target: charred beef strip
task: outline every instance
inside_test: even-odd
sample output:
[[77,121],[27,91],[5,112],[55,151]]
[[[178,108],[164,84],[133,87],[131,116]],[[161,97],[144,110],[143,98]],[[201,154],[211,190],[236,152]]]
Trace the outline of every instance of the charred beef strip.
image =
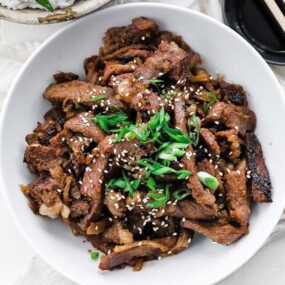
[[67,82],[79,79],[79,76],[78,75],[71,72],[57,72],[59,73],[55,73],[53,76],[56,81],[56,83],[60,83]]
[[271,195],[272,197],[271,188],[271,182],[270,178],[265,162],[261,145],[258,139],[254,133],[247,133],[245,137],[246,149],[246,156],[248,165],[251,172],[250,175],[250,179],[248,183],[248,187],[252,200],[258,202],[272,202]]
[[240,106],[247,105],[247,101],[245,92],[242,86],[240,85],[226,83],[223,79],[219,84],[221,91],[221,95],[223,99],[225,102],[229,102],[235,105]]

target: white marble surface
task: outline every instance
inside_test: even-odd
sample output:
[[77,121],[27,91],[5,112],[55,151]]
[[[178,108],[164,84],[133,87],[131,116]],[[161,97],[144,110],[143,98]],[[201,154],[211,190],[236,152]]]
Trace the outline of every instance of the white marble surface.
[[[281,236],[265,246],[247,263],[239,270],[225,280],[219,283],[219,285],[245,285],[249,284],[266,285],[270,284],[281,285],[285,284],[285,235]],[[0,284],[6,285],[13,284],[15,279],[21,272],[25,271],[31,259],[35,257],[35,252],[25,240],[15,226],[10,213],[9,213],[0,192],[0,222],[1,226],[0,243]],[[0,44],[10,43],[11,44],[26,41],[42,41],[49,35],[53,33],[66,24],[60,24],[45,26],[27,26],[0,21]],[[46,285],[51,285],[58,284],[47,280]]]

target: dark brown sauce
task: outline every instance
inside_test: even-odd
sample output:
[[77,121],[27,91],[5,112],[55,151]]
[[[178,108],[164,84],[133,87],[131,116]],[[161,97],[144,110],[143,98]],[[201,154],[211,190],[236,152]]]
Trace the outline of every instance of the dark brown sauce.
[[259,0],[244,0],[242,5],[240,5],[239,18],[240,25],[243,31],[247,36],[250,41],[254,44],[268,51],[281,52],[281,53],[285,52],[285,34],[278,25],[270,13],[264,5],[263,1]]

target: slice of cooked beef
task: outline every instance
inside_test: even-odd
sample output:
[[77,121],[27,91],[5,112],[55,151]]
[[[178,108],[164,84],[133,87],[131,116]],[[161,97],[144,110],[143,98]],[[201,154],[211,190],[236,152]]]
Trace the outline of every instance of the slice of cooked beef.
[[216,170],[214,165],[207,159],[203,159],[202,161],[198,163],[197,167],[198,171],[202,171],[206,172],[215,177],[218,179],[218,170]]
[[174,99],[174,110],[175,128],[182,130],[186,135],[188,133],[187,129],[187,125],[186,108],[186,104],[184,100],[182,98],[178,97]]
[[53,76],[57,83],[61,83],[71,81],[76,80],[80,77],[78,75],[71,72],[57,72],[59,73],[55,73]]
[[137,64],[134,62],[130,62],[126,64],[122,64],[117,62],[112,61],[108,61],[110,62],[107,62],[104,70],[102,76],[101,82],[105,83],[108,82],[112,75],[118,75],[131,72],[137,67]]
[[172,217],[168,217],[166,220],[165,217],[160,217],[162,218],[156,218],[151,221],[153,232],[151,236],[151,239],[156,238],[162,238],[166,236],[170,236],[174,234],[172,233],[175,233],[179,227],[179,223]]
[[104,61],[117,60],[121,62],[126,63],[131,61],[137,58],[139,58],[143,60],[149,56],[150,56],[152,52],[150,51],[148,46],[144,45],[131,45],[129,46],[123,47],[119,49],[118,49],[112,53],[105,56],[103,58]]
[[188,186],[192,191],[192,195],[193,197],[197,202],[198,203],[202,205],[206,205],[216,207],[215,202],[215,196],[206,189],[204,189],[202,185],[198,179],[196,172],[195,163],[194,151],[191,144],[189,144],[186,150],[186,152],[184,156],[181,161],[185,165],[185,169],[191,172],[188,179]]
[[75,219],[80,218],[88,214],[90,207],[90,205],[88,201],[84,200],[74,200],[76,201],[72,201],[70,208],[70,217]]
[[180,48],[187,52],[188,55],[187,60],[188,63],[190,68],[192,68],[196,66],[197,65],[202,63],[201,57],[200,57],[199,53],[195,52],[183,39],[181,36],[175,36],[175,38],[173,40]]
[[144,240],[139,242],[135,242],[129,245],[125,246],[116,246],[113,252],[105,256],[102,256],[99,266],[100,270],[111,270],[121,266],[130,263],[134,259],[140,257],[147,257],[148,260],[156,258],[162,254],[162,253],[167,252],[169,248],[163,245],[153,241],[148,240]]
[[159,45],[157,50],[154,52],[153,56],[148,57],[145,61],[144,64],[137,68],[134,72],[135,77],[147,82],[152,79],[155,79],[176,69],[180,67],[181,62],[187,57],[187,53],[183,49],[179,48],[175,42],[169,42],[162,41]]
[[217,222],[207,222],[209,223],[204,222],[200,222],[192,220],[187,220],[183,223],[182,221],[182,226],[186,228],[194,230],[194,231],[204,235],[209,238],[218,243],[225,245],[229,245],[233,243],[243,236],[244,235],[248,233],[248,231],[247,227],[235,227],[226,221],[221,220]]
[[127,209],[126,207],[126,203],[125,196],[120,192],[115,192],[111,190],[112,191],[108,191],[105,195],[104,203],[107,207],[111,214],[116,217],[122,217],[125,213]]
[[82,112],[75,117],[69,120],[64,124],[64,128],[68,130],[70,130],[76,133],[80,133],[89,138],[93,139],[94,141],[98,143],[104,139],[105,135],[105,134],[99,126],[91,120],[95,117],[94,116],[91,112]]
[[134,242],[133,235],[128,229],[124,228],[123,224],[119,221],[115,221],[112,226],[107,229],[103,234],[104,239],[109,242],[112,242],[118,244],[123,244],[128,245]]
[[105,138],[98,144],[99,154],[89,167],[87,167],[85,171],[81,186],[80,191],[83,196],[91,198],[91,208],[89,212],[80,222],[79,227],[84,231],[92,221],[96,221],[101,214],[103,203],[102,186],[104,179],[104,171],[107,167],[110,154],[107,151],[113,146],[110,143],[113,136],[110,136]]
[[247,131],[254,131],[256,124],[256,118],[254,113],[245,106],[237,106],[229,104],[222,102],[217,102],[212,108],[209,112],[205,119],[205,122],[217,122],[221,124],[224,124],[227,128],[232,129],[237,129],[243,137]]
[[187,62],[187,66],[183,66],[185,67],[181,68],[187,70],[187,72],[197,65],[202,63],[200,55],[196,52],[185,42],[181,36],[176,36],[171,33],[172,32],[167,31],[164,31],[160,32],[159,42],[163,41],[170,42],[174,42],[182,49],[187,53],[186,62],[184,59],[181,64],[182,64]]
[[107,242],[102,236],[103,235],[87,235],[86,237],[89,242],[97,249],[101,251],[106,254],[107,254],[113,250],[114,248],[114,244],[112,243]]
[[45,146],[38,144],[32,144],[27,146],[25,152],[24,156],[24,160],[28,165],[29,169],[33,172],[40,171],[52,171],[52,170],[57,168],[67,161],[62,157],[62,150],[58,148],[56,148],[52,146]]
[[[121,102],[115,99],[113,95],[114,95],[113,91],[111,88],[94,85],[90,83],[83,81],[76,80],[74,81],[66,82],[58,84],[51,84],[45,91],[43,97],[53,103],[61,103],[67,100],[71,100],[74,104],[79,103],[90,107],[94,106],[98,106],[104,108],[104,107],[115,108],[123,109],[124,107]],[[105,95],[105,98],[94,103],[91,100],[93,96],[97,96],[100,95]]]
[[173,247],[171,247],[167,254],[168,255],[178,254],[179,253],[187,249],[189,246],[191,242],[193,235],[193,231],[189,230],[184,228],[180,230],[179,237],[176,243]]
[[83,219],[80,223],[80,228],[85,230],[92,221],[96,221],[101,214],[103,203],[102,204],[103,199],[102,194],[102,185],[104,177],[104,170],[106,169],[108,162],[108,155],[103,155],[106,157],[103,157],[100,155],[93,164],[89,167],[85,171],[80,191],[83,196],[91,198],[92,202],[91,208],[89,212]]
[[154,146],[151,144],[145,144],[138,141],[140,140],[135,139],[131,141],[120,141],[122,142],[113,143],[113,147],[110,149],[113,155],[117,156],[116,157],[115,161],[118,162],[118,166],[125,164],[133,165],[144,156],[146,156],[152,152]]
[[44,118],[47,121],[53,121],[57,122],[60,126],[64,126],[63,125],[65,121],[65,115],[63,111],[62,110],[61,106],[55,105],[49,110],[45,113]]
[[[83,152],[89,147],[92,139],[87,138],[80,135],[75,135],[71,137],[64,137],[67,144],[71,149],[74,153],[82,153],[83,157],[85,157],[84,156]],[[77,158],[80,158],[78,155]],[[86,160],[84,159],[83,159],[84,161]]]
[[63,182],[57,179],[54,179],[49,176],[43,177],[45,176],[40,176],[33,181],[29,184],[28,185],[28,190],[26,193],[28,197],[29,197],[32,204],[32,207],[35,212],[38,212],[39,208],[43,203],[47,206],[49,207],[53,206],[56,202],[60,201],[60,194],[63,190],[64,186]]
[[224,154],[231,160],[235,160],[240,157],[240,156],[242,153],[241,144],[241,140],[238,136],[238,131],[235,129],[229,129],[231,130],[219,131],[216,134],[217,140],[218,138],[219,143],[221,143],[225,142],[225,143],[227,147],[226,149],[227,153],[225,153],[225,150],[223,150]]
[[222,98],[225,102],[229,102],[233,104],[238,106],[247,105],[247,101],[245,92],[242,86],[240,85],[235,84],[231,84],[223,80],[219,82],[220,91]]
[[136,110],[140,112],[146,112],[150,114],[154,114],[155,112],[159,111],[162,106],[166,105],[165,100],[158,96],[153,92],[147,89],[148,85],[135,78],[134,73],[127,73],[117,76],[111,78],[110,84],[114,89],[117,95],[116,96],[119,100],[129,105],[129,107]]
[[157,45],[158,28],[157,24],[153,21],[149,19],[143,17],[139,17],[132,20],[132,22],[129,26],[112,28],[108,29],[103,39],[103,47],[100,48],[100,54],[103,55],[109,54],[123,47],[135,44],[152,45]]
[[48,145],[49,144],[49,140],[60,131],[61,131],[61,127],[57,122],[53,121],[47,121],[43,123],[38,123],[38,126],[34,129],[32,134],[27,135],[25,139],[28,144],[32,144],[39,143],[44,145]]
[[103,60],[102,57],[98,56],[92,56],[90,57],[85,59],[84,63],[84,67],[86,75],[86,81],[96,85],[100,83],[100,81],[99,79],[102,74],[103,70],[105,65]]
[[209,148],[211,152],[215,159],[216,158],[220,157],[220,149],[215,136],[210,130],[205,128],[201,128],[200,131],[200,135],[202,139]]
[[271,182],[268,170],[266,166],[261,145],[258,139],[254,133],[247,133],[245,137],[246,151],[246,155],[248,166],[251,172],[250,175],[250,179],[248,183],[248,187],[252,200],[258,202],[272,202],[271,195],[272,197],[271,188]]
[[224,176],[224,184],[226,192],[226,197],[228,206],[230,213],[231,218],[237,222],[242,226],[247,226],[250,214],[249,199],[246,186],[246,177],[244,172],[237,172],[226,173]]
[[183,216],[187,219],[202,220],[208,220],[208,219],[212,220],[217,217],[217,208],[210,207],[205,205],[198,204],[198,203],[191,199],[192,200],[186,200],[180,201],[178,202],[178,206],[181,210],[183,212]]

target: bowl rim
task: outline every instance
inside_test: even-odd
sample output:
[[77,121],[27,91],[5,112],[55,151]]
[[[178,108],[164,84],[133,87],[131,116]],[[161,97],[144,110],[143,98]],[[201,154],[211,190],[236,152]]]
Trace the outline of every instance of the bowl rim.
[[[257,59],[267,71],[279,92],[278,93],[282,95],[283,91],[281,86],[275,75],[261,55],[242,37],[236,32],[226,25],[207,15],[191,9],[177,6],[173,4],[153,3],[130,3],[126,4],[121,4],[109,7],[101,10],[86,17],[96,17],[96,14],[102,14],[112,12],[122,12],[125,8],[132,7],[155,7],[190,13],[189,16],[194,15],[203,18],[212,24],[217,25],[231,33],[233,37],[240,38],[238,39],[244,43],[255,55]],[[4,101],[0,116],[0,152],[3,147],[3,134],[4,120],[8,111],[8,104],[20,79],[25,72],[27,68],[33,60],[42,50],[63,33],[68,30],[71,30],[75,26],[80,24],[86,18],[82,18],[62,28],[47,39],[40,46],[29,58],[24,64],[14,80]],[[282,214],[285,207],[285,195],[281,204],[280,202],[280,208],[276,208],[271,218],[272,222],[264,231],[263,237],[257,240],[254,246],[249,253],[244,253],[239,259],[239,265],[233,264],[224,271],[213,278],[209,284],[214,284],[224,279],[240,268],[243,265],[261,248],[275,228]],[[5,180],[2,169],[3,165],[2,160],[0,160],[0,187],[9,210],[17,227],[26,240],[43,260],[47,262],[48,265],[68,279],[75,282],[82,284],[80,279],[75,276],[69,276],[66,270],[56,267],[56,266],[51,259],[39,250],[37,246],[25,230],[16,216],[12,204],[5,186]],[[284,108],[285,110],[285,97],[280,95]]]

